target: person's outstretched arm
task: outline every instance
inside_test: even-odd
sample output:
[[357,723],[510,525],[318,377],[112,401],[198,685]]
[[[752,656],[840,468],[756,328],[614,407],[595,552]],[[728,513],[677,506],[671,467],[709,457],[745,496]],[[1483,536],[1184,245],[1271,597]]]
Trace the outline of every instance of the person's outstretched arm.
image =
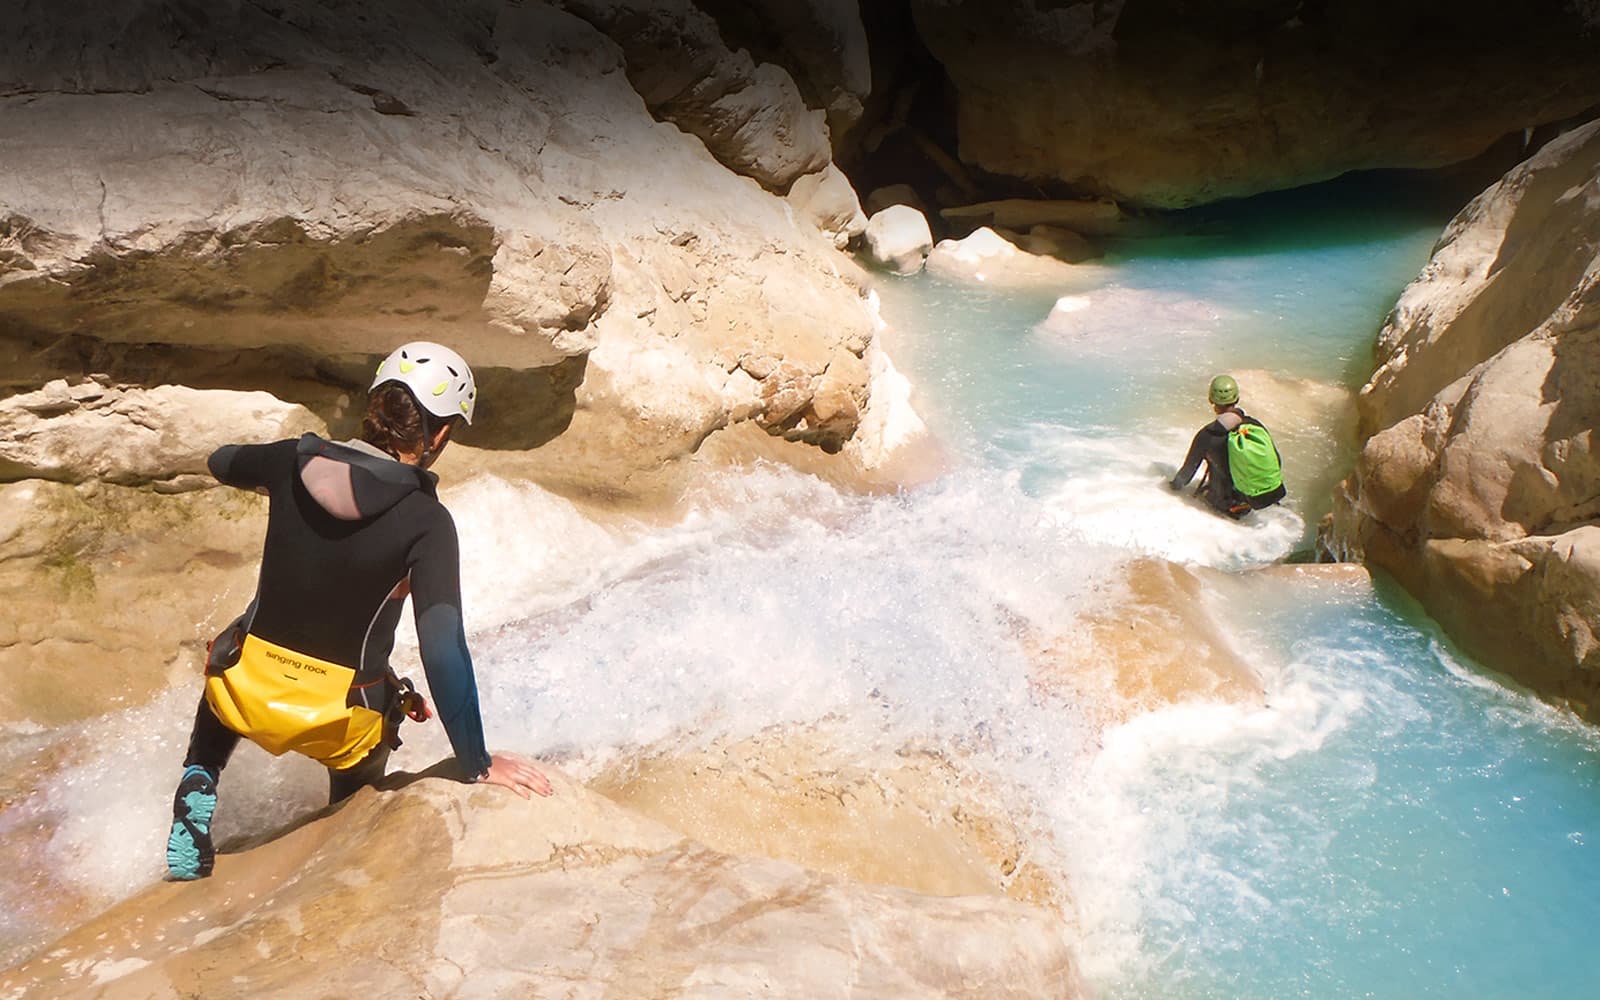
[[421,656],[438,717],[445,728],[458,762],[473,779],[506,787],[527,799],[530,793],[546,796],[553,792],[548,780],[536,766],[517,755],[505,753],[490,754],[486,748],[474,672],[466,641],[460,607],[459,548],[454,523],[440,507],[441,517],[414,543],[409,562],[412,599]]
[[1214,421],[1198,431],[1194,437],[1183,465],[1174,476],[1169,485],[1173,491],[1182,490],[1192,479],[1210,449],[1210,438],[1218,428],[1218,424]]

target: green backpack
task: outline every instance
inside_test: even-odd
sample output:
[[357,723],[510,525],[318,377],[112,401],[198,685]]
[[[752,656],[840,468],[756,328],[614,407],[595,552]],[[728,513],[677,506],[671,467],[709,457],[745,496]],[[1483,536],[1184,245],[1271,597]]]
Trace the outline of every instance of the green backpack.
[[1246,496],[1255,497],[1272,492],[1282,485],[1281,466],[1272,437],[1264,426],[1245,422],[1229,433],[1228,444],[1229,470],[1235,489]]

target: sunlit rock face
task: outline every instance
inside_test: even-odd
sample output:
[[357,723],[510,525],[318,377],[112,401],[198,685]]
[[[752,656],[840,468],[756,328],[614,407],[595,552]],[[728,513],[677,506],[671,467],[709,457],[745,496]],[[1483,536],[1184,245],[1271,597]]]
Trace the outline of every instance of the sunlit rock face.
[[835,749],[826,726],[775,728],[741,741],[720,741],[703,749],[666,749],[625,758],[604,769],[590,787],[719,851],[774,858],[864,883],[895,886],[937,896],[1002,895],[1058,911],[1068,908],[1065,888],[1031,857],[1034,845],[992,789],[950,757],[910,747],[864,756],[858,747],[844,753]]
[[1354,474],[1341,486],[1328,538],[1332,548],[1358,554],[1394,573],[1459,640],[1490,663],[1593,716],[1600,710],[1600,546],[1600,460],[1594,437],[1600,414],[1600,122],[1566,134],[1483,193],[1449,224],[1421,276],[1406,289],[1378,337],[1378,368],[1359,398],[1364,445]]
[[[678,79],[602,32],[604,5],[408,2],[373,8],[312,2],[208,8],[149,0],[105,6],[91,18],[40,5],[16,13],[0,46],[0,337],[30,358],[68,336],[90,344],[166,345],[165,381],[184,383],[187,370],[215,370],[215,354],[275,347],[311,360],[310,380],[358,396],[374,357],[411,338],[453,344],[484,374],[482,418],[465,440],[521,449],[573,434],[560,467],[572,481],[609,482],[688,454],[714,429],[748,419],[782,436],[836,449],[851,437],[865,399],[871,315],[859,298],[859,278],[829,245],[854,224],[853,198],[831,174],[815,210],[796,211],[773,192],[830,169],[824,112],[805,106],[786,70],[719,47],[714,24],[685,5],[685,24],[704,30],[672,35]],[[83,351],[5,380],[19,390],[98,369],[72,369]],[[827,377],[854,405],[815,413],[810,402]],[[583,440],[603,442],[607,462],[587,464]],[[216,388],[263,389],[244,374]]]
[[784,862],[722,854],[556,775],[554,798],[525,802],[500,789],[426,780],[395,792],[364,791],[333,816],[302,827],[253,850],[219,856],[215,876],[203,882],[158,884],[64,937],[31,961],[0,975],[0,994],[51,996],[247,997],[328,995],[541,996],[575,992],[637,997],[748,995],[894,997],[1076,997],[1084,995],[1059,916],[996,896],[934,897],[894,888],[859,885]]
[[1473,159],[1506,134],[1566,118],[1600,102],[1600,74],[1595,73],[1593,5],[1544,0],[1510,9],[1486,1],[1441,8],[1425,2],[1302,3],[1256,0],[1222,6],[1149,0],[1097,2],[910,0],[918,32],[954,84],[961,160],[993,174],[1071,188],[1145,206],[1179,207],[1316,182],[1352,170],[1385,167],[1433,168]]

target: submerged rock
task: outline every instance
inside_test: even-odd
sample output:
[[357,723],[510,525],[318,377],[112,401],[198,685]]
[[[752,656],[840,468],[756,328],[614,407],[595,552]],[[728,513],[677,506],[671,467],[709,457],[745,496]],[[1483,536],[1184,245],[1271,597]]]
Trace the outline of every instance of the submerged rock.
[[651,754],[610,766],[590,787],[721,852],[777,858],[856,881],[901,887],[937,896],[1000,895],[1058,910],[1064,907],[1066,889],[1028,857],[1037,855],[1025,835],[998,805],[988,809],[980,800],[979,782],[942,756],[908,749],[865,760],[858,751],[846,756],[830,748],[826,728],[774,730],[737,742],[720,741],[705,750]]
[[219,855],[215,876],[202,882],[158,884],[65,936],[32,960],[0,975],[0,995],[282,997],[317,995],[532,996],[583,993],[644,997],[700,995],[1077,997],[1084,995],[1059,917],[994,896],[938,898],[893,888],[862,886],[786,863],[721,854],[555,775],[556,796],[527,803],[499,789],[431,780],[386,793],[365,790],[333,814],[244,853]]
[[1593,719],[1600,713],[1600,529],[1589,523],[1600,514],[1600,460],[1593,433],[1600,420],[1600,333],[1600,122],[1562,136],[1478,197],[1449,224],[1423,274],[1407,288],[1378,337],[1378,368],[1359,399],[1363,446],[1353,474],[1340,488],[1323,543],[1336,552],[1361,556],[1393,573],[1468,651],[1548,695],[1566,700]]
[[1237,649],[1207,605],[1210,594],[1227,575],[1156,559],[1133,559],[1108,586],[1103,605],[1086,615],[1081,627],[1070,634],[1031,637],[1038,669],[1036,683],[1045,690],[1070,693],[1074,701],[1103,726],[1170,705],[1193,701],[1219,701],[1252,705],[1264,700],[1263,685],[1253,664]]
[[1069,284],[1076,278],[1071,265],[1056,257],[1027,251],[991,228],[982,227],[962,239],[941,240],[928,255],[927,266],[929,271],[947,279],[994,285]]

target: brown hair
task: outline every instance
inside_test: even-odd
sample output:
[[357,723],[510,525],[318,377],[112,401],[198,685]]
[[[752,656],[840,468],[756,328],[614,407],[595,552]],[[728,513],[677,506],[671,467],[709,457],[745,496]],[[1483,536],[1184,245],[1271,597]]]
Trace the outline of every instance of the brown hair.
[[388,382],[375,388],[369,393],[361,427],[361,438],[398,459],[403,454],[424,453],[441,425],[446,422],[426,412],[416,401],[409,389],[399,382]]

